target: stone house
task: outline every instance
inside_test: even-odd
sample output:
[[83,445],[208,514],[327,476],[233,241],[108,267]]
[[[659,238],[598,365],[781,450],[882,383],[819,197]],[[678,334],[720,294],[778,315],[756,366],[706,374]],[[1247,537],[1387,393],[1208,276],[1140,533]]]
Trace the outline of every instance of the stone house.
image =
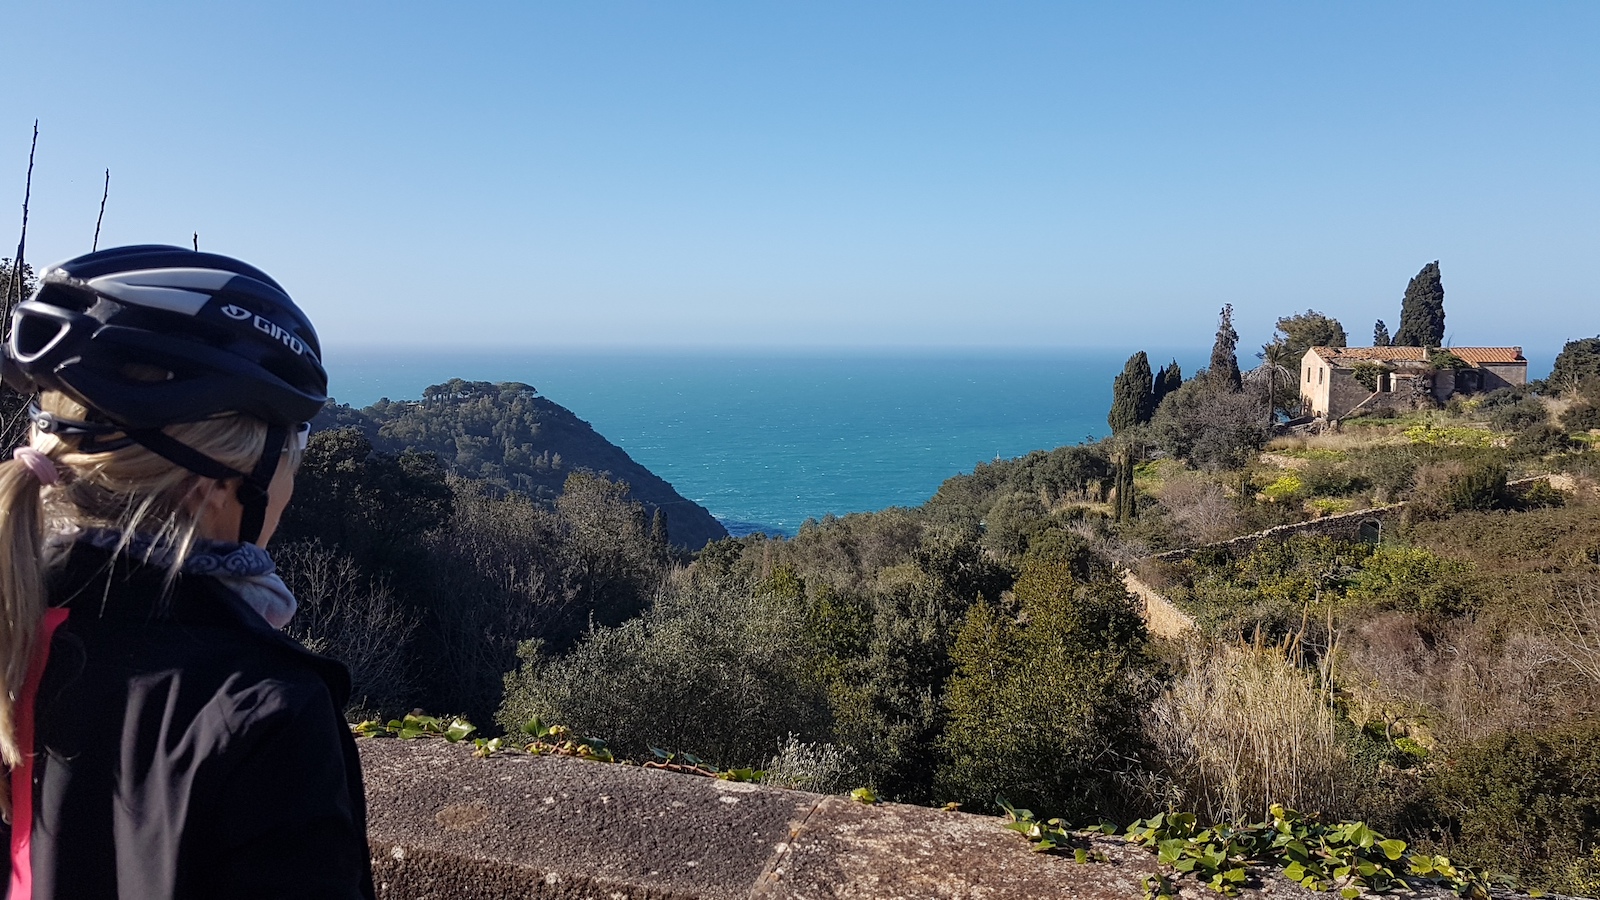
[[[1305,413],[1317,417],[1340,418],[1354,410],[1386,407],[1406,410],[1435,406],[1456,395],[1483,392],[1527,383],[1527,362],[1519,347],[1471,347],[1431,348],[1389,346],[1385,347],[1312,347],[1301,360],[1300,392]],[[1447,351],[1463,363],[1455,368],[1435,366],[1433,356]]]

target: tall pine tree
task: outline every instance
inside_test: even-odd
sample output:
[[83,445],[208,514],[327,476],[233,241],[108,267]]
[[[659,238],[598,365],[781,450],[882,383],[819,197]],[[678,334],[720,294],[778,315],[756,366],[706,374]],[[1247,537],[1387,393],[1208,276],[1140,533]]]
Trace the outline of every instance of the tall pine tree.
[[1387,327],[1383,320],[1380,319],[1375,322],[1373,341],[1373,346],[1378,347],[1386,347],[1391,345],[1391,337]]
[[1153,411],[1152,394],[1154,381],[1146,353],[1141,350],[1129,358],[1122,373],[1115,377],[1113,384],[1113,402],[1107,418],[1113,435],[1135,425],[1148,422]]
[[1347,346],[1347,334],[1339,321],[1314,310],[1309,309],[1304,313],[1278,318],[1272,343],[1263,348],[1262,358],[1269,358],[1275,363],[1292,367],[1296,365],[1310,348],[1316,346],[1343,347]]
[[1393,338],[1393,346],[1437,347],[1443,345],[1445,330],[1444,292],[1438,260],[1426,265],[1409,283],[1404,296],[1399,327]]
[[1213,385],[1231,392],[1239,392],[1242,388],[1242,378],[1236,356],[1236,352],[1239,336],[1232,323],[1233,308],[1231,304],[1225,304],[1220,313],[1219,325],[1211,355],[1207,378]]

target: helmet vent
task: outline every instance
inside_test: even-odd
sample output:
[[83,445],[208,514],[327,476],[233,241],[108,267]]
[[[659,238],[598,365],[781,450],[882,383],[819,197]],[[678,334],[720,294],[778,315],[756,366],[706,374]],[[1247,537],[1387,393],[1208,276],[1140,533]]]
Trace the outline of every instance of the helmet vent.
[[56,319],[29,315],[17,316],[13,340],[18,360],[28,362],[37,359],[52,350],[69,329],[68,323]]

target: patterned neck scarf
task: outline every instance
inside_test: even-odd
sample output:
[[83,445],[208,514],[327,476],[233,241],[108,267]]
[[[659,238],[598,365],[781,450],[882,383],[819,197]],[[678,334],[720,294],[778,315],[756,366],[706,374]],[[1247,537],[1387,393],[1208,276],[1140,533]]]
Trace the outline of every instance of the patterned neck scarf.
[[[181,567],[181,574],[212,576],[230,588],[274,628],[281,630],[288,624],[297,609],[297,601],[277,573],[275,565],[267,551],[253,544],[196,539]],[[116,552],[143,563],[171,569],[176,552],[175,548],[143,533],[126,536],[117,529],[73,527],[49,536],[46,543],[50,549],[64,549],[74,543],[82,543],[109,552]]]

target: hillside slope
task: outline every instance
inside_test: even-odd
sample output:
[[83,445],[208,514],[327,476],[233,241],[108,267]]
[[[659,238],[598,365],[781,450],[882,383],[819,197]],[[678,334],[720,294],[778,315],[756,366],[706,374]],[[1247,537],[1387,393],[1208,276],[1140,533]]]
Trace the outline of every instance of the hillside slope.
[[421,401],[383,401],[359,410],[346,406],[330,406],[313,423],[314,429],[354,426],[361,429],[377,449],[395,453],[408,448],[437,454],[452,473],[480,480],[545,501],[558,496],[569,473],[587,469],[629,484],[632,497],[644,504],[652,515],[659,508],[665,516],[671,543],[693,551],[728,534],[706,509],[680,495],[668,482],[653,474],[567,409],[538,395],[534,387],[516,382],[495,383],[454,380],[425,389]]

